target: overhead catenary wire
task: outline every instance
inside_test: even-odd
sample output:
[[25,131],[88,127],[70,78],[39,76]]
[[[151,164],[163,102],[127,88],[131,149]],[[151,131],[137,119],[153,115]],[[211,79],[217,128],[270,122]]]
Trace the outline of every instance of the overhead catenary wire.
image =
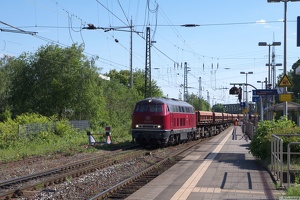
[[[195,60],[191,61],[191,65],[196,65],[197,62],[201,61],[200,66],[202,63],[206,63],[208,67],[210,63],[209,59],[213,56],[206,55],[202,55],[197,52],[195,52],[187,46],[188,44],[185,39],[184,37],[180,38],[180,34],[177,34],[179,39],[184,44],[176,44],[175,43],[174,48],[182,48],[178,51],[183,54],[191,54],[195,55]],[[182,59],[181,61],[185,58],[183,57],[177,57],[172,55],[163,48],[161,47],[159,43],[155,44],[154,46],[156,52],[156,47],[158,49],[157,52],[161,53],[161,58],[165,57],[161,61],[166,67],[173,66],[174,63],[176,63]],[[70,19],[71,25],[65,28],[71,28],[71,32],[74,37],[72,42],[76,42],[75,40],[76,38],[74,32],[76,32],[77,28],[74,21],[76,15],[71,15],[72,12],[68,11],[69,12],[71,16],[71,21]],[[249,24],[249,22],[237,23],[233,22],[235,23],[229,23],[207,24],[201,24],[200,22],[200,27],[197,28],[201,28],[201,26],[224,26],[222,25],[239,26],[245,24]],[[178,33],[180,33],[177,28],[177,27],[181,25],[175,25],[171,23],[163,25],[165,24],[153,23],[155,24],[150,23],[149,26],[153,28],[153,30],[158,27],[174,27],[177,29]],[[255,57],[248,54],[243,58],[247,63],[251,63],[251,61]],[[234,62],[234,59],[240,57],[236,55],[232,55],[231,57],[223,57],[218,59],[223,60],[228,60],[232,59]],[[48,40],[44,36],[43,40],[47,41],[52,44],[54,38],[47,38],[50,40]],[[57,4],[54,5],[58,8],[62,8],[66,10],[67,9],[60,4],[56,5]],[[150,9],[154,11],[153,7],[154,3],[153,3],[149,0],[147,0],[147,3],[151,2],[151,6]],[[124,20],[123,17],[119,17],[124,21],[120,23],[122,24],[123,22],[127,25],[128,24],[128,20]],[[237,63],[231,62],[236,66],[233,66],[237,68],[242,65]],[[127,51],[129,50],[125,47],[128,46],[123,44],[118,43]],[[125,16],[129,16],[129,15],[125,13],[125,9],[123,7],[123,15]],[[116,12],[113,12],[109,15],[116,19],[116,17],[112,14]],[[85,24],[83,19],[80,24],[79,29],[82,24]],[[146,25],[144,24],[140,25],[135,25],[135,27],[144,26]],[[108,0],[107,0],[107,5],[113,2]],[[36,22],[34,23],[38,26],[35,27],[42,27]],[[115,38],[116,35],[114,35],[110,33],[112,38]],[[138,54],[140,52],[134,52],[134,55]],[[118,1],[119,4],[123,3],[123,1]],[[53,28],[56,28],[59,30],[61,27],[56,26],[58,27]],[[50,1],[57,3],[57,1],[51,0]],[[58,39],[56,44],[60,44]],[[168,63],[168,59],[169,60],[173,63]],[[256,59],[262,59],[260,56],[260,58],[256,57]],[[171,70],[169,70],[168,73],[171,73]],[[100,5],[98,2],[96,6]],[[158,30],[156,36],[159,34]],[[258,22],[252,22],[253,24]],[[82,31],[80,31],[80,34],[82,34]],[[95,53],[91,54],[95,56]],[[115,16],[119,16],[121,15],[117,15]],[[267,22],[265,23],[269,23],[271,22]],[[249,58],[245,57],[249,56]],[[172,73],[176,73],[174,72],[172,71]],[[96,1],[99,2],[100,0]],[[172,31],[175,33],[177,32]],[[161,10],[161,8],[158,9]],[[57,16],[59,16],[58,13]],[[275,22],[278,23],[278,21]],[[140,55],[137,56],[140,57]],[[104,2],[106,1],[101,1]],[[115,24],[110,24],[113,25]]]

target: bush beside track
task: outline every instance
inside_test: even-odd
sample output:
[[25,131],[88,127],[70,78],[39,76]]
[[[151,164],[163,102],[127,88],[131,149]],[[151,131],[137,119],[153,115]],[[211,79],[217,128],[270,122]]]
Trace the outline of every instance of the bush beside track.
[[[55,154],[72,155],[76,153],[96,151],[94,148],[87,148],[88,139],[85,131],[80,131],[71,127],[68,120],[58,121],[55,117],[49,118],[36,114],[22,114],[13,120],[9,119],[2,123],[0,123],[0,160],[2,163],[16,160],[24,159],[33,156],[39,156]],[[51,128],[46,129],[33,135],[20,136],[18,129],[19,125],[28,124],[33,124],[31,123],[47,124],[51,127],[54,122],[55,124],[55,129]],[[123,130],[114,129],[112,138],[114,143],[129,141],[131,140],[131,135]],[[104,141],[104,136],[98,139]],[[123,133],[118,135],[117,132]]]
[[[271,161],[271,140],[272,134],[300,134],[300,128],[292,121],[286,119],[286,116],[276,121],[272,120],[262,121],[258,123],[258,125],[255,131],[254,136],[250,144],[249,148],[251,153],[260,160],[263,165],[268,166]],[[300,181],[299,175],[296,175],[295,184],[294,186],[288,188],[286,192],[286,196],[300,196],[299,179]],[[293,142],[300,142],[300,137],[281,137],[283,140],[283,145],[284,151],[287,151],[287,147],[288,143]],[[300,152],[300,146],[293,146],[292,152]],[[293,164],[300,166],[299,159],[295,159]],[[286,163],[283,164],[286,165]]]

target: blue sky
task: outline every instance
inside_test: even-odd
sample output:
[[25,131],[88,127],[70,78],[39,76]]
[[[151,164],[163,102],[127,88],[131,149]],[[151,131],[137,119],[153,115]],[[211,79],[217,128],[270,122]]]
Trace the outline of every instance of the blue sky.
[[[284,3],[267,3],[267,0],[208,0],[189,0],[185,1],[173,0],[42,0],[9,0],[1,3],[0,21],[27,31],[37,32],[36,36],[7,32],[0,32],[0,56],[6,55],[17,56],[24,52],[34,52],[42,45],[54,43],[63,46],[70,46],[73,42],[85,45],[85,53],[88,57],[99,56],[99,60],[96,63],[101,73],[105,73],[112,69],[121,70],[129,70],[130,40],[129,28],[117,29],[120,31],[86,30],[81,28],[91,23],[98,27],[128,27],[131,18],[133,22],[134,30],[140,34],[133,33],[133,69],[145,69],[145,34],[146,26],[151,26],[151,40],[156,42],[151,49],[151,55],[152,77],[162,89],[165,95],[172,98],[179,98],[180,93],[183,93],[184,72],[182,67],[186,61],[189,67],[188,82],[188,93],[201,94],[205,100],[210,95],[210,104],[221,103],[237,103],[237,97],[229,95],[230,83],[245,83],[246,77],[240,74],[241,71],[254,73],[247,76],[248,83],[260,89],[262,85],[256,81],[264,81],[268,74],[268,47],[258,46],[258,42],[282,42],[281,46],[275,48],[276,63],[283,63],[283,31]],[[296,44],[296,21],[300,8],[300,2],[288,2],[287,17],[287,71],[300,58],[300,51]],[[182,24],[199,24],[199,27],[181,27]],[[6,29],[12,28],[0,23],[0,28]],[[278,67],[276,75],[282,73],[282,67]],[[199,77],[201,77],[201,90],[199,90]],[[247,98],[251,101],[251,92]],[[253,90],[249,86],[248,91]]]

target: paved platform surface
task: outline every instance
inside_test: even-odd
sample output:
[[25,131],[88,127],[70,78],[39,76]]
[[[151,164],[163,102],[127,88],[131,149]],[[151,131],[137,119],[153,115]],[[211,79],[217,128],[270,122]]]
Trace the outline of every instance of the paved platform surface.
[[258,165],[254,158],[249,152],[248,147],[250,142],[243,134],[240,126],[232,126],[213,138],[200,144],[198,148],[189,154],[182,160],[171,168],[139,190],[126,199],[129,200],[148,200],[152,199],[159,200],[181,200],[185,199],[190,200],[199,200],[240,199],[278,199],[283,196],[283,191],[277,190],[268,171]]

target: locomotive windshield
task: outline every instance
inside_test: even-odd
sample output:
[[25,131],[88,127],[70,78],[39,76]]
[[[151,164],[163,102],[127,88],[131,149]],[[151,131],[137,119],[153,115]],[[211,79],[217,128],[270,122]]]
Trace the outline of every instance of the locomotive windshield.
[[138,112],[147,112],[148,110],[148,104],[144,103],[139,103],[141,104],[137,104],[135,111]]
[[150,106],[149,111],[152,112],[162,112],[162,104],[150,104]]
[[135,111],[136,112],[161,112],[163,111],[162,104],[152,103],[139,103],[141,104],[137,104]]

